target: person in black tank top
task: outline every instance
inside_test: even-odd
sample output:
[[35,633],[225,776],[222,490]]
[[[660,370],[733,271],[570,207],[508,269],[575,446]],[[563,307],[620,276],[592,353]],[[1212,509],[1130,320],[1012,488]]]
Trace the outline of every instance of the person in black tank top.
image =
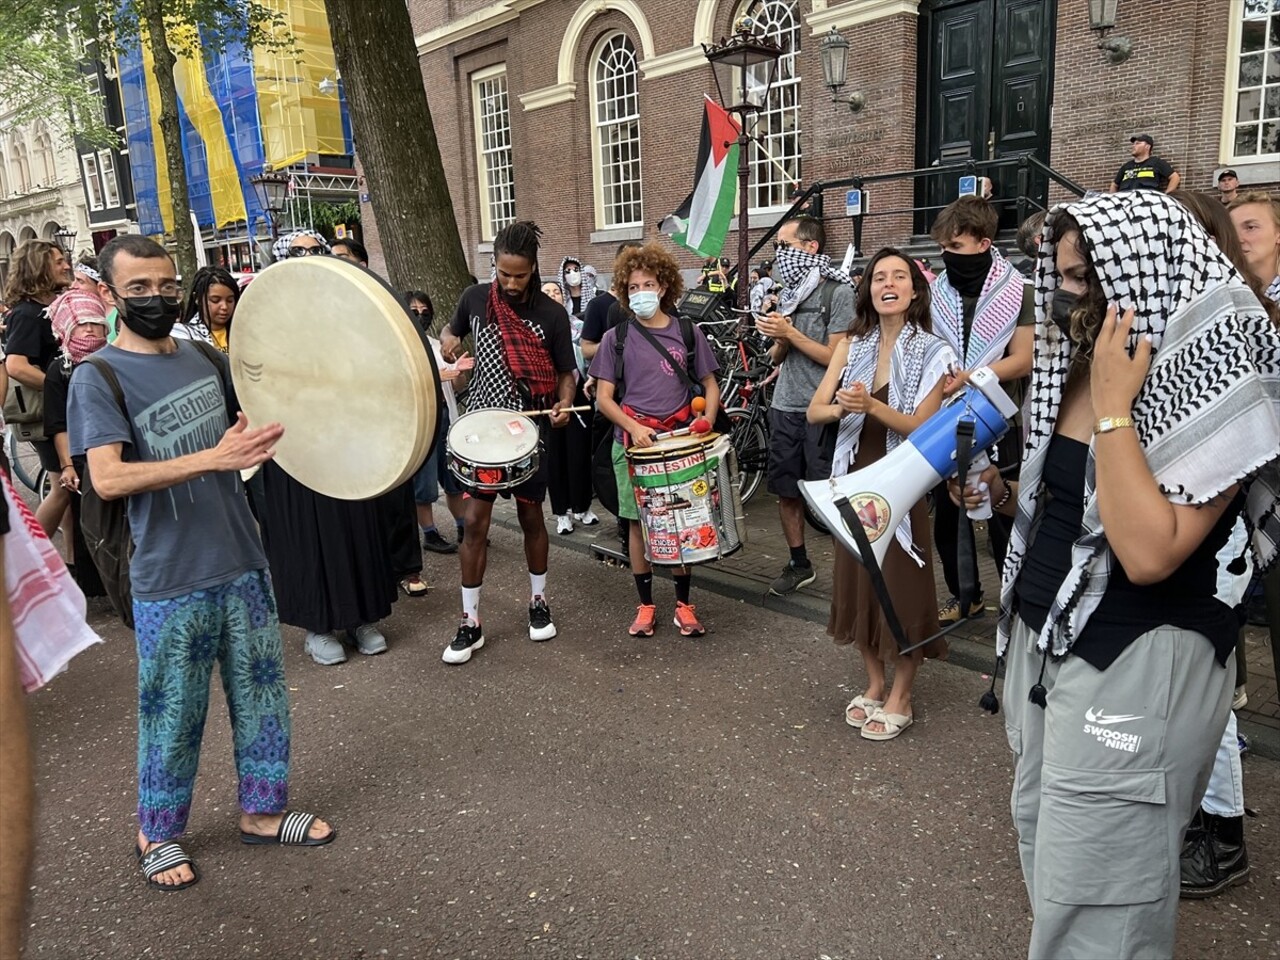
[[[1263,384],[1273,375],[1280,334],[1232,266],[1185,209],[1163,195],[1142,192],[1088,199],[1050,212],[1037,275],[1036,367],[1032,376],[1021,484],[1007,484],[994,469],[983,476],[986,493],[952,484],[953,498],[971,508],[989,496],[998,510],[1016,517],[1002,593],[1000,649],[1006,665],[1006,724],[1015,759],[1013,809],[1034,918],[1029,957],[1173,956],[1182,834],[1205,789],[1229,710],[1235,678],[1236,613],[1217,596],[1219,563],[1253,480],[1265,473],[1269,489],[1280,455],[1277,396]],[[1277,506],[1273,496],[1249,497],[1250,522],[1268,527]],[[1275,554],[1268,537],[1254,537],[1261,563]],[[1220,403],[1227,395],[1250,399],[1240,406]],[[983,705],[997,710],[993,686]]]

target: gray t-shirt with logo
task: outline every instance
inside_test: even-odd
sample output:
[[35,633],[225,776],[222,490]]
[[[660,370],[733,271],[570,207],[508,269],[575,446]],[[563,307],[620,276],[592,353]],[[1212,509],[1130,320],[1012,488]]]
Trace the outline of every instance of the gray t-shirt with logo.
[[[68,406],[69,436],[72,454],[80,455],[92,448],[123,442],[122,459],[130,462],[167,460],[215,447],[229,425],[229,407],[235,406],[225,359],[205,355],[192,343],[180,341],[173,354],[139,354],[108,345],[94,355],[108,362],[120,382],[129,416],[126,420],[102,374],[87,361],[76,368],[70,384]],[[143,602],[169,599],[229,583],[247,572],[268,567],[238,472],[210,473],[162,490],[129,496],[128,513],[136,548],[130,566],[133,596]]]
[[[824,279],[809,297],[800,303],[792,316],[793,325],[802,334],[819,343],[825,344],[831,336],[845,333],[853,323],[855,302],[854,290],[846,284],[836,284],[832,294],[830,315],[825,324],[822,315],[823,287],[834,282]],[[805,412],[826,371],[824,366],[813,361],[793,346],[783,359],[772,399],[772,407],[780,411]]]

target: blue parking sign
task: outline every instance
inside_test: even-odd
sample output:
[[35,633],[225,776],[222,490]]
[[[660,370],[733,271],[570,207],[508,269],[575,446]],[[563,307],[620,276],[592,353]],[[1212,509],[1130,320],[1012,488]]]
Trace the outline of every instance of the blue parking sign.
[[975,176],[963,176],[959,178],[959,190],[958,194],[960,197],[971,196],[977,196],[978,192],[978,178]]
[[846,208],[846,216],[852,217],[862,215],[863,211],[863,192],[859,189],[846,190],[845,204]]

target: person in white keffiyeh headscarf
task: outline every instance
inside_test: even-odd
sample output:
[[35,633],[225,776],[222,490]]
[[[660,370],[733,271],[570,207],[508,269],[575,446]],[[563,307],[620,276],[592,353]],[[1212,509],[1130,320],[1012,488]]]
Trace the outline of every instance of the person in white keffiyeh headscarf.
[[[893,451],[904,437],[940,409],[948,366],[957,359],[950,347],[930,333],[930,296],[927,282],[912,259],[888,247],[872,257],[859,290],[851,336],[837,344],[826,373],[808,408],[809,423],[839,423],[831,476],[841,476],[867,467]],[[888,626],[865,568],[844,547],[836,547],[829,632],[837,644],[856,643],[868,674],[868,688],[846,707],[846,720],[870,740],[890,740],[912,723],[912,685],[922,658],[946,656],[946,639],[937,638],[907,656],[899,656],[897,640]],[[936,594],[931,563],[927,501],[921,499],[900,522],[889,516],[888,502],[868,492],[851,498],[871,531],[898,527],[883,564],[883,574],[908,642],[919,644],[937,632]],[[893,689],[887,687],[886,666],[894,666]]]
[[[1016,504],[1014,533],[1004,571],[998,647],[1007,664],[1005,717],[1016,758],[1013,803],[1023,869],[1035,914],[1030,956],[1173,956],[1182,833],[1206,785],[1232,698],[1237,620],[1216,594],[1217,555],[1243,510],[1259,570],[1275,562],[1280,519],[1280,334],[1237,270],[1186,208],[1156,191],[1098,196],[1054,209],[1046,220],[1037,273],[1036,342],[1021,483],[1009,486],[993,472],[984,476],[994,503]],[[967,506],[982,498],[966,488]]]

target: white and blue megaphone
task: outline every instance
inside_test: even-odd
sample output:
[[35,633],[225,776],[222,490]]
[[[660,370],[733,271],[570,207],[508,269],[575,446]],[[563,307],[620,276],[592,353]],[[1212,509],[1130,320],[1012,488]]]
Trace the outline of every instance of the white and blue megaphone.
[[850,510],[859,520],[878,565],[882,565],[899,523],[930,489],[957,473],[957,425],[963,420],[972,421],[974,461],[1009,430],[1009,421],[1016,413],[1016,406],[1001,387],[995,374],[986,366],[972,373],[968,387],[912,432],[894,451],[863,470],[825,480],[800,482],[800,488],[808,504],[837,539],[857,559],[862,554],[844,516]]

